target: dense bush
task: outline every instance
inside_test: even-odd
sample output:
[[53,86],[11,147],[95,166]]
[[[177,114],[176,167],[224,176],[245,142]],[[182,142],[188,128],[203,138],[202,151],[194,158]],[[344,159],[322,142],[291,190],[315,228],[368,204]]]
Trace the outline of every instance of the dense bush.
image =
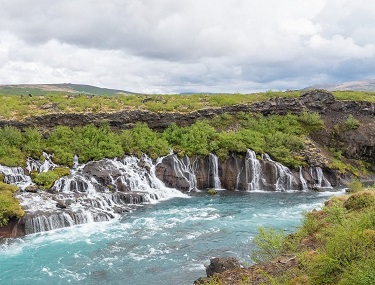
[[18,200],[13,196],[13,194],[18,188],[17,186],[11,185],[1,182],[0,183],[0,227],[3,226],[7,225],[8,223],[9,218],[15,217],[19,218],[23,216],[24,212],[19,204]]
[[44,189],[48,189],[52,187],[55,181],[59,179],[60,177],[65,176],[70,174],[70,172],[69,168],[56,168],[50,171],[38,173],[33,172],[31,176],[34,183],[36,183],[40,188]]
[[272,229],[272,228],[267,229],[263,227],[259,227],[259,233],[254,239],[254,243],[257,248],[251,253],[252,260],[258,263],[270,262],[272,260],[280,256],[284,251],[286,247],[286,238],[287,236],[285,232],[281,230]]
[[106,158],[120,157],[126,154],[133,154],[138,156],[146,154],[154,158],[168,154],[171,148],[181,156],[186,155],[190,156],[199,155],[203,156],[214,153],[223,158],[230,153],[244,153],[248,149],[253,149],[257,154],[267,153],[275,160],[292,167],[297,167],[303,165],[303,160],[296,154],[304,148],[305,137],[309,132],[318,130],[321,126],[321,121],[317,115],[304,112],[300,116],[288,114],[284,116],[271,115],[267,116],[248,113],[239,113],[235,115],[222,114],[209,121],[205,120],[198,121],[187,127],[180,127],[173,123],[161,133],[153,131],[144,123],[136,123],[132,129],[119,132],[113,132],[108,125],[104,123],[98,127],[91,125],[71,128],[64,126],[58,126],[44,137],[36,128],[29,128],[22,132],[12,127],[6,127],[0,130],[0,164],[12,166],[19,165],[24,165],[26,157],[40,158],[43,151],[53,154],[55,163],[68,166],[72,166],[74,154],[78,156],[81,163]]

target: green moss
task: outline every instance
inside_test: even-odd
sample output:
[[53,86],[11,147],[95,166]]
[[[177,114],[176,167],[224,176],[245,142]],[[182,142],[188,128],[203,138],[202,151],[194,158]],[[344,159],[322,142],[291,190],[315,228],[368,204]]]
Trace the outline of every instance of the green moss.
[[18,187],[13,185],[5,184],[7,183],[0,182],[0,227],[5,226],[8,224],[8,219],[14,217],[19,218],[23,216],[24,212],[19,204],[19,202],[13,195],[14,192],[18,190]]
[[7,191],[13,193],[17,191],[18,189],[19,188],[15,185],[7,184],[1,181],[0,184],[0,193],[4,191]]
[[209,189],[207,192],[208,195],[216,195],[217,194],[217,190],[213,189]]
[[48,189],[52,187],[55,181],[59,179],[60,177],[65,176],[70,174],[70,172],[69,168],[54,168],[56,169],[50,171],[39,173],[37,173],[33,172],[31,176],[34,183],[41,187],[43,189]]

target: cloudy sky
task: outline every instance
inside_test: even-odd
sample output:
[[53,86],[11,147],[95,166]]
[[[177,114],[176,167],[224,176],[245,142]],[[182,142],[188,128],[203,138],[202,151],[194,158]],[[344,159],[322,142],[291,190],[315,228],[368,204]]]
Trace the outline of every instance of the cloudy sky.
[[165,93],[193,91],[210,92],[250,92],[273,89],[294,89],[322,83],[375,78],[375,1],[369,0],[156,0],[0,0],[0,84],[43,83],[81,83],[136,92]]

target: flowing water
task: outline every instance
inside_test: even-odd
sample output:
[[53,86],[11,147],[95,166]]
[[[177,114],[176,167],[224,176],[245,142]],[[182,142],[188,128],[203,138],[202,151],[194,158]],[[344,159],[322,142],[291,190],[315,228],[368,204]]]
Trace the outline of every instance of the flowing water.
[[134,285],[153,284],[173,285],[178,284],[192,284],[195,279],[205,275],[204,264],[208,264],[211,257],[224,256],[235,256],[245,263],[250,263],[250,254],[253,247],[252,240],[259,226],[284,228],[288,233],[294,231],[301,222],[302,212],[320,207],[331,193],[301,192],[290,193],[270,192],[231,192],[223,190],[217,196],[209,196],[204,192],[200,192],[188,198],[179,197],[153,204],[139,206],[134,212],[125,214],[118,219],[105,222],[91,223],[29,235],[23,238],[4,240],[0,243],[0,284],[19,285],[81,284],[86,285],[102,284],[111,285],[130,284]]

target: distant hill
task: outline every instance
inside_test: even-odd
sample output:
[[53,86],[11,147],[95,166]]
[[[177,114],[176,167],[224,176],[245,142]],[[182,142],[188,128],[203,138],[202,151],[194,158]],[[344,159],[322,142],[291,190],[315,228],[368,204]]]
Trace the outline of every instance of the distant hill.
[[315,89],[324,89],[330,91],[375,91],[375,79],[370,79],[368,80],[351,81],[338,84],[333,84],[335,83],[329,84],[319,84],[311,86],[304,88],[304,90]]
[[88,85],[77,84],[65,83],[60,84],[30,84],[8,85],[0,85],[0,94],[19,95],[25,95],[29,94],[34,95],[44,95],[52,93],[66,93],[79,94],[102,95],[106,95],[129,94],[137,94],[128,91],[122,90],[104,88]]

